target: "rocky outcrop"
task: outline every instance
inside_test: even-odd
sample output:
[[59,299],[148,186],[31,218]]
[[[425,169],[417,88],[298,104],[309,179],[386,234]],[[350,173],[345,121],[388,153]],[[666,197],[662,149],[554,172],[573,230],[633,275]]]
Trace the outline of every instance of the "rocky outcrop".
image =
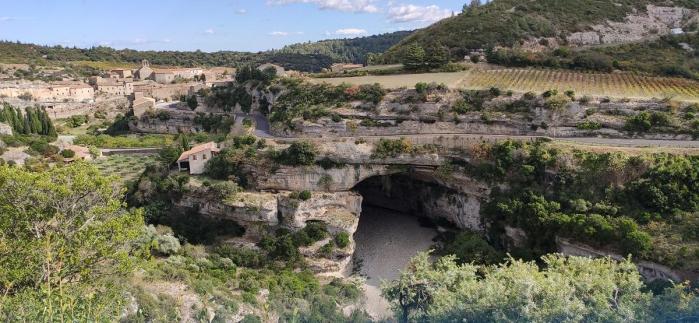
[[577,46],[583,46],[607,44],[620,44],[647,40],[670,34],[672,29],[685,27],[689,25],[691,21],[695,20],[699,15],[696,11],[680,7],[663,7],[648,5],[644,13],[629,14],[623,22],[619,22],[609,21],[605,23],[591,26],[592,30],[573,33],[566,37],[569,44]]
[[177,202],[178,207],[183,207],[197,209],[200,214],[208,216],[232,220],[244,226],[258,223],[270,226],[275,226],[279,224],[278,213],[278,199],[277,194],[261,192],[241,192],[224,199],[213,198],[206,193],[194,193],[185,195],[182,199]]
[[13,135],[13,131],[11,126],[5,123],[0,123],[0,135],[7,135],[11,136]]
[[[242,242],[232,238],[232,243],[254,244],[264,233],[274,232],[275,228],[282,227],[295,231],[303,229],[309,221],[317,221],[325,223],[332,237],[340,232],[346,232],[351,237],[357,228],[361,212],[362,196],[353,192],[339,192],[333,193],[313,192],[307,201],[291,197],[291,192],[286,191],[277,193],[261,192],[240,192],[228,197],[220,198],[203,188],[199,188],[192,191],[176,203],[178,207],[198,210],[199,214],[204,216],[234,221],[246,229],[246,234]],[[350,244],[344,248],[334,248],[331,255],[319,255],[318,250],[329,242],[329,238],[299,249],[309,267],[316,273],[328,275],[340,275],[347,269],[351,262],[351,257],[354,251],[354,242],[350,238]]]
[[362,196],[353,192],[344,192],[330,193],[314,192],[309,200],[304,201],[297,199],[290,198],[288,194],[282,194],[278,195],[279,214],[281,219],[281,224],[286,227],[293,229],[300,229],[304,227],[308,221],[320,221],[326,223],[330,232],[335,233],[343,231],[351,234],[355,232],[361,212]]
[[287,190],[300,191],[304,190],[315,191],[346,191],[350,190],[359,182],[365,179],[373,176],[391,174],[400,170],[391,169],[388,165],[358,165],[344,165],[338,168],[324,169],[319,166],[295,167],[283,167],[272,174],[265,174],[265,176],[258,176],[257,188],[265,190]]

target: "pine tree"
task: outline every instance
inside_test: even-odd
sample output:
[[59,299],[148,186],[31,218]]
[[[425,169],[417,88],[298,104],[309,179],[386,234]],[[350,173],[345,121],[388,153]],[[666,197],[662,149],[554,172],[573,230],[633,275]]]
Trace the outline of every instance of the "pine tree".
[[402,62],[407,69],[412,70],[417,70],[423,68],[425,64],[426,55],[425,51],[421,46],[416,43],[412,43],[406,47],[404,54],[403,52]]

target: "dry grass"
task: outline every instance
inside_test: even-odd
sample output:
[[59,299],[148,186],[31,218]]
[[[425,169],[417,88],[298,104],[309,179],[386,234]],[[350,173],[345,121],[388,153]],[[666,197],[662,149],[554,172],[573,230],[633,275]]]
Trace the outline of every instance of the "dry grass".
[[71,64],[77,66],[85,66],[101,70],[108,70],[120,68],[136,68],[137,66],[136,64],[120,62],[98,61],[72,61]]
[[380,83],[383,87],[392,89],[404,87],[414,87],[416,83],[423,82],[432,83],[430,82],[443,83],[452,88],[456,88],[467,74],[463,72],[454,72],[452,73],[435,73],[413,74],[384,75],[380,76],[341,77],[337,78],[331,78],[311,79],[312,82],[321,83],[326,82],[334,85],[338,85],[343,83],[354,84],[367,84]]

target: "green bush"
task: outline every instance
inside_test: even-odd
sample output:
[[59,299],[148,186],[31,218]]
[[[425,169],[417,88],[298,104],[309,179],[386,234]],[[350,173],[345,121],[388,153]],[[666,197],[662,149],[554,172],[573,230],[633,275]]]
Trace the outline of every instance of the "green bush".
[[334,245],[333,241],[330,241],[324,245],[318,250],[318,254],[321,256],[325,258],[331,258],[334,250]]
[[61,151],[61,156],[65,158],[71,158],[75,157],[75,151],[69,149],[65,149]]
[[348,233],[343,231],[336,234],[334,240],[337,247],[342,249],[348,246],[350,242],[350,238]]
[[310,191],[306,190],[299,192],[299,199],[303,201],[306,201],[310,199],[312,195]]
[[600,123],[592,121],[587,121],[587,120],[583,122],[576,125],[576,128],[582,130],[597,130],[602,128],[602,126]]
[[413,149],[412,145],[404,138],[399,139],[381,139],[374,148],[372,156],[374,158],[381,158],[396,157],[402,154],[411,153]]
[[668,115],[664,113],[658,112],[645,112],[645,111],[638,114],[627,119],[625,126],[626,131],[645,132],[651,131],[654,127],[664,127],[670,125],[670,120]]
[[496,264],[501,263],[504,258],[504,254],[498,251],[480,236],[471,232],[462,232],[454,234],[448,235],[437,252],[441,255],[454,255],[459,263],[489,264]]
[[302,142],[296,142],[292,143],[289,147],[282,151],[277,157],[277,161],[285,165],[296,166],[310,165],[314,164],[316,155],[316,149],[314,145],[309,142],[304,141]]

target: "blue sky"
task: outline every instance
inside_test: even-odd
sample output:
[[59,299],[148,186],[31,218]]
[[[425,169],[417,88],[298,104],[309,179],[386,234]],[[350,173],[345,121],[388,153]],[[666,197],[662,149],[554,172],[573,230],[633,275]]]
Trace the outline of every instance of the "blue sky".
[[86,47],[102,45],[118,48],[130,48],[140,50],[197,50],[210,51],[225,50],[256,51],[279,48],[286,44],[323,39],[355,37],[423,27],[462,8],[464,0],[198,0],[0,0],[0,39],[41,44]]

